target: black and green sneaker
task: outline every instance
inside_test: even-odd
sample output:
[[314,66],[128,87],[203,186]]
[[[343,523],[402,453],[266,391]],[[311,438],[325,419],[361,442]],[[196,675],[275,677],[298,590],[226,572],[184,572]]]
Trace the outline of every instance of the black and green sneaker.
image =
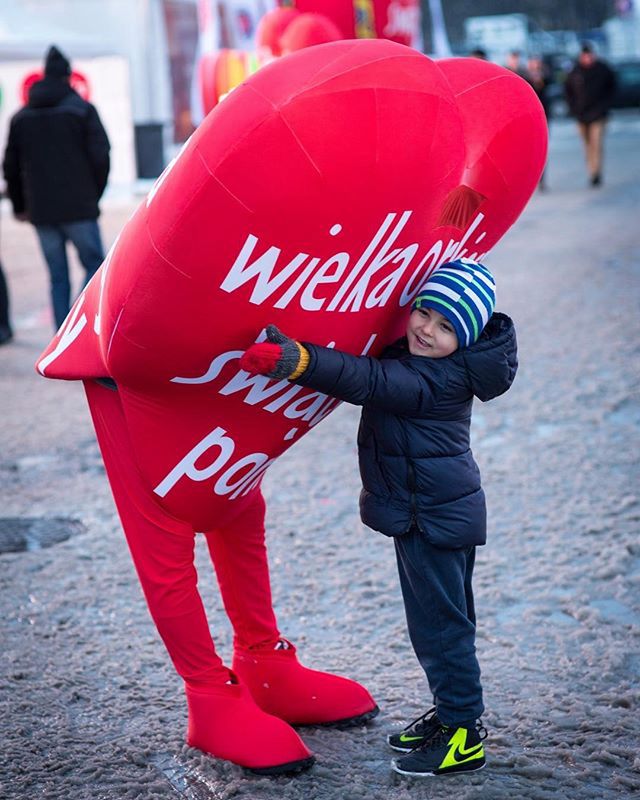
[[387,741],[391,748],[400,752],[408,753],[420,746],[426,740],[438,730],[441,726],[440,720],[438,719],[435,707],[433,707],[424,714],[412,722],[401,731],[387,736]]
[[481,769],[485,766],[485,759],[483,741],[487,737],[487,732],[480,722],[471,727],[449,727],[442,725],[427,739],[409,754],[392,762],[392,769],[403,776],[427,777],[473,771]]

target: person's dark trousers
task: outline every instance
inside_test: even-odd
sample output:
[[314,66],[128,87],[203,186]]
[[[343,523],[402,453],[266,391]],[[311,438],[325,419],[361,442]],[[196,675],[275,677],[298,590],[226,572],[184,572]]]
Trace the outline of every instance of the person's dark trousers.
[[440,720],[444,725],[455,726],[465,723],[473,724],[482,714],[484,709],[480,679],[480,670],[475,651],[475,613],[472,589],[472,576],[475,558],[475,547],[456,550],[446,550],[433,547],[416,527],[409,532],[394,539],[401,585],[411,641],[418,659],[426,674]]
[[80,261],[86,272],[85,286],[104,260],[104,252],[97,220],[93,219],[50,225],[35,225],[42,251],[49,269],[51,284],[51,296],[56,328],[63,323],[70,309],[71,295],[71,288],[66,248],[67,241],[71,242],[76,248]]
[[0,263],[0,344],[3,344],[11,340],[13,334],[10,323],[9,316],[9,298],[8,289],[1,262]]

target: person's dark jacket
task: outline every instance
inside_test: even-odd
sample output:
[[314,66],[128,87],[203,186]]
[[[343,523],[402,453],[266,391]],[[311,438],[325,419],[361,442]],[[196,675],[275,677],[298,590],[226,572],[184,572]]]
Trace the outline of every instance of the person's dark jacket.
[[109,171],[109,141],[95,107],[81,98],[69,85],[67,81],[54,77],[46,77],[31,87],[28,105],[15,114],[11,121],[8,140],[3,166],[7,190],[15,214],[26,213],[33,224],[56,224],[97,218],[99,214],[98,202],[105,188]]
[[588,67],[576,64],[567,76],[565,83],[565,96],[568,104],[570,115],[576,118],[579,122],[590,123],[607,117],[615,91],[616,81],[614,72],[608,65],[601,61],[597,61]]
[[514,324],[508,316],[495,313],[476,343],[447,357],[436,359],[410,355],[405,337],[385,350],[380,359],[356,356],[306,343],[310,356],[309,367],[296,382],[363,407],[358,435],[359,463],[363,487],[360,498],[361,518],[366,525],[389,536],[400,536],[416,525],[434,546],[452,549],[484,544],[486,540],[486,509],[479,471],[470,449],[470,425],[473,396],[485,401],[500,395],[510,387],[517,369],[517,348]]
[[537,75],[528,74],[527,81],[534,91],[543,108],[547,121],[551,116],[551,108],[549,94],[549,89],[551,82],[548,76],[544,73]]

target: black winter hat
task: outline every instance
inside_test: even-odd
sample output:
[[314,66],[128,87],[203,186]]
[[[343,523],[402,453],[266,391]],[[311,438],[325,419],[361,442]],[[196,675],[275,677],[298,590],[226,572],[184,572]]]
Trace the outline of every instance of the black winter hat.
[[71,75],[71,66],[69,61],[56,46],[52,45],[49,49],[46,55],[44,72],[45,76],[63,78]]

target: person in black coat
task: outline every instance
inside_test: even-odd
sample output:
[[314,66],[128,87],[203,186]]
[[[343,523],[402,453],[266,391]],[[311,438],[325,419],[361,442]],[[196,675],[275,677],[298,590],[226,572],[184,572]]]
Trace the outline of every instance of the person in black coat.
[[577,62],[566,78],[565,85],[565,95],[570,113],[577,121],[579,132],[584,144],[586,161],[591,185],[595,187],[600,186],[602,179],[603,145],[605,125],[616,88],[615,74],[605,62],[597,58],[590,44],[584,44]]
[[9,343],[13,337],[13,333],[10,322],[9,311],[9,296],[7,284],[1,261],[0,262],[0,346]]
[[68,314],[71,300],[71,290],[66,249],[66,242],[71,240],[86,272],[85,285],[104,260],[104,252],[97,220],[99,213],[98,202],[106,186],[110,164],[108,138],[95,107],[81,98],[70,86],[71,64],[56,47],[52,46],[46,56],[44,78],[31,87],[27,105],[12,117],[3,165],[7,190],[16,218],[31,222],[35,227],[50,274],[52,302],[56,327],[60,326]]
[[479,667],[475,651],[475,616],[472,582],[476,546],[486,542],[486,509],[479,471],[470,448],[470,422],[474,395],[484,402],[508,390],[517,371],[517,346],[513,322],[505,314],[495,313],[495,281],[486,267],[468,259],[460,259],[436,269],[415,299],[404,337],[386,349],[379,358],[361,357],[288,338],[273,326],[267,328],[268,341],[251,346],[241,358],[240,367],[250,372],[289,380],[363,407],[358,435],[359,465],[363,486],[360,498],[360,514],[366,525],[394,539],[410,637],[417,656],[426,673],[436,705],[401,732],[387,737],[392,749],[410,753],[394,762],[394,769],[404,775],[429,775],[475,770],[484,766],[484,729],[478,721],[484,709]]
[[[13,332],[10,321],[10,309],[9,292],[1,260],[0,261],[0,346],[9,343],[13,338]],[[0,200],[2,196],[0,193]]]
[[[528,58],[525,80],[531,85],[543,108],[548,126],[551,115],[549,92],[551,81],[548,69],[541,58],[537,55],[533,55]],[[546,166],[539,181],[539,188],[542,192],[546,190]]]

